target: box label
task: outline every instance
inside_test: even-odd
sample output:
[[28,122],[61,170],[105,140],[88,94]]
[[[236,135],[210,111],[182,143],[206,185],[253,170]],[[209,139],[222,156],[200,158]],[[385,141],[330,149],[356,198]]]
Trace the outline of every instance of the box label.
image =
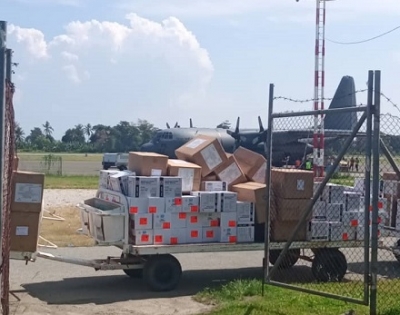
[[14,235],[21,236],[28,236],[28,232],[29,230],[28,226],[17,226],[16,229],[16,234]]
[[238,178],[241,176],[241,172],[237,164],[235,163],[233,163],[228,166],[228,167],[218,174],[221,180],[226,182],[229,184],[233,182]]
[[301,179],[297,180],[297,190],[301,190],[304,191],[305,189],[305,181]]
[[193,168],[179,168],[178,173],[178,177],[181,177],[182,179],[182,190],[185,191],[191,191],[193,190],[194,170]]
[[204,139],[193,139],[195,140],[191,141],[187,144],[186,143],[186,147],[193,149],[197,148],[199,146],[203,143],[207,141]]
[[41,203],[42,197],[42,186],[41,184],[21,183],[16,183],[15,194],[15,202],[28,203]]
[[210,170],[215,168],[222,163],[222,160],[218,153],[218,152],[213,144],[212,144],[208,146],[201,151],[201,154],[207,166]]

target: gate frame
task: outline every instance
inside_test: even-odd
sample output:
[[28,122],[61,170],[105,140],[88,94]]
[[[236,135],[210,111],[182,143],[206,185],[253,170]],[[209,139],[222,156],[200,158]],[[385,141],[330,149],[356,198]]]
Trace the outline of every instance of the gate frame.
[[[267,158],[266,179],[267,190],[266,197],[267,201],[266,210],[265,235],[263,267],[264,271],[264,277],[263,281],[267,284],[311,294],[361,305],[370,306],[370,314],[375,315],[377,311],[377,265],[378,243],[378,209],[379,187],[379,170],[380,124],[380,71],[369,70],[368,75],[368,94],[367,105],[352,108],[317,110],[287,113],[273,113],[274,89],[274,84],[270,84],[269,89],[268,127],[265,148]],[[370,195],[366,194],[364,201],[364,233],[364,296],[362,300],[314,290],[271,280],[271,276],[275,273],[294,240],[302,225],[311,212],[319,196],[331,178],[343,157],[347,152],[351,144],[366,120],[365,170],[365,191],[371,191],[371,169],[373,174],[372,191],[372,235],[370,235],[369,224],[369,205],[371,205]],[[285,245],[271,270],[269,269],[270,235],[271,214],[270,216],[271,192],[272,148],[274,119],[318,115],[330,113],[352,113],[355,112],[364,112],[347,138],[344,145],[314,194],[308,207],[304,210],[298,223]],[[376,78],[374,89],[374,74]],[[369,252],[371,246],[371,257]]]

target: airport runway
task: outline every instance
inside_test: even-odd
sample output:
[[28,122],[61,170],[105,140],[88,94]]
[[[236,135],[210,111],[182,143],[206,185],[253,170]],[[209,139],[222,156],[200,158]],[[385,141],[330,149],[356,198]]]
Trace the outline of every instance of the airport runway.
[[[63,161],[61,166],[52,166],[53,173],[57,170],[62,168],[62,175],[82,175],[86,176],[93,175],[95,176],[99,174],[99,170],[103,168],[101,162],[85,161]],[[41,171],[42,167],[39,161],[31,161],[21,160],[19,163],[19,169],[23,171]]]

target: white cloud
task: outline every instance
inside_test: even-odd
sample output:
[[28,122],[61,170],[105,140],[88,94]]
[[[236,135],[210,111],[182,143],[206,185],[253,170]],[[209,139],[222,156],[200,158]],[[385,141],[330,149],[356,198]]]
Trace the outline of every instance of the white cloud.
[[[151,119],[153,115],[163,117],[174,115],[168,104],[174,104],[174,110],[189,111],[197,106],[204,104],[209,84],[214,72],[214,68],[207,50],[201,46],[195,35],[187,29],[181,21],[174,17],[170,17],[159,22],[143,18],[133,13],[126,16],[127,20],[125,24],[107,21],[91,20],[70,22],[64,27],[65,31],[46,41],[45,36],[40,30],[23,28],[13,25],[9,26],[9,39],[8,44],[15,52],[15,60],[20,63],[18,72],[22,71],[30,73],[23,81],[15,77],[17,86],[23,90],[25,103],[29,99],[30,103],[40,104],[40,110],[34,115],[52,115],[44,113],[53,112],[64,119],[59,123],[67,125],[59,128],[66,130],[79,112],[83,122],[117,123],[122,119],[133,121],[139,118]],[[67,116],[71,116],[70,121],[66,124]]]

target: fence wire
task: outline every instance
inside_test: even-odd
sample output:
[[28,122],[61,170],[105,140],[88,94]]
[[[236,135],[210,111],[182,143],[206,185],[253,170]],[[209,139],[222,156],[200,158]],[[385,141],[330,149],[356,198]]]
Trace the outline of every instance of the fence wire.
[[15,153],[15,126],[13,100],[13,96],[15,91],[13,83],[6,79],[6,98],[4,124],[4,166],[3,189],[3,202],[2,206],[3,210],[2,217],[2,254],[1,277],[1,293],[2,315],[9,315],[10,310],[9,305],[9,292],[10,288],[9,279],[10,253],[10,232],[11,210],[12,180]]

